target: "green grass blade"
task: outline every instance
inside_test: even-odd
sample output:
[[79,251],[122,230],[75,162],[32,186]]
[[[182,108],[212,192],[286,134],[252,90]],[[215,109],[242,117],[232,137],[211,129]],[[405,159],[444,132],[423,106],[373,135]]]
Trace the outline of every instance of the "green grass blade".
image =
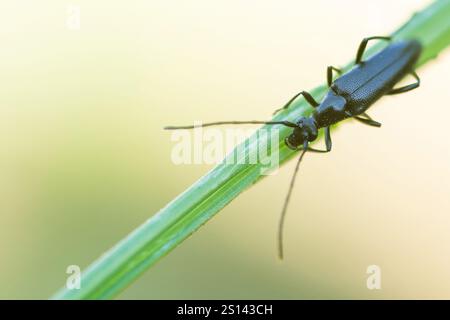
[[[107,299],[115,296],[152,265],[173,249],[236,197],[243,191],[263,177],[261,164],[228,164],[224,163],[217,166],[128,236],[103,255],[82,274],[81,289],[77,290],[71,290],[63,289],[55,295],[53,299]],[[439,54],[450,42],[450,0],[441,0],[433,3],[428,7],[412,16],[408,22],[393,33],[394,40],[414,38],[419,40],[424,46],[424,51],[418,64],[422,65]],[[280,120],[291,120],[311,113],[311,108],[300,98],[291,109],[278,115],[273,119]],[[247,140],[243,145],[246,159],[255,155],[259,146],[264,148],[266,142]],[[280,164],[286,161],[295,154],[282,143],[280,143],[279,154]],[[326,86],[322,85],[310,91],[316,98],[321,98],[326,91]],[[279,127],[280,142],[291,131],[287,128]],[[381,48],[384,44],[380,42],[368,50],[368,54],[374,53]],[[351,62],[346,68],[351,67]]]

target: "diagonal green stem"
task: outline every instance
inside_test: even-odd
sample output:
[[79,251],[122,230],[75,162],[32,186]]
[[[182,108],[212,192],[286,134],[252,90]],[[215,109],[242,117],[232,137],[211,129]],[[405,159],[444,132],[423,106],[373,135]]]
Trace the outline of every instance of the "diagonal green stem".
[[[243,143],[243,164],[228,164],[224,162],[213,169],[115,246],[103,255],[82,274],[81,289],[77,290],[62,289],[52,298],[57,299],[104,299],[113,298],[146,270],[184,240],[242,192],[263,177],[262,172],[263,167],[261,163],[251,164],[244,160],[252,159],[261,147],[265,149],[266,141],[257,141],[251,138]],[[418,65],[422,65],[439,54],[450,42],[450,0],[441,0],[433,3],[423,10],[413,15],[409,21],[393,33],[394,40],[416,38],[423,44],[424,49]],[[298,99],[292,108],[275,116],[273,121],[292,120],[311,113],[311,109],[303,99]],[[279,163],[286,161],[296,153],[286,147],[284,143],[279,144]],[[326,91],[326,86],[322,85],[310,91],[314,97],[322,98]],[[281,142],[292,129],[277,126]],[[367,53],[371,54],[382,48],[383,43],[378,43],[369,49]],[[267,128],[262,126],[258,131]],[[343,69],[348,69],[351,64]],[[228,157],[234,156],[233,152]]]

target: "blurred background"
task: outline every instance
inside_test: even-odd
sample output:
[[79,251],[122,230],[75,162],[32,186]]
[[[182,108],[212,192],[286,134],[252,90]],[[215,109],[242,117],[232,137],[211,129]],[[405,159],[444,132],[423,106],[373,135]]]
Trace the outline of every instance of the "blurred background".
[[[295,93],[325,82],[326,65],[343,65],[354,57],[358,44],[364,36],[388,34],[429,2],[420,0],[336,1],[213,1],[203,0],[181,1],[33,1],[15,0],[0,3],[0,200],[0,298],[46,299],[66,283],[66,266],[74,264],[84,268],[213,167],[208,165],[174,165],[169,157],[173,144],[162,126],[214,120],[265,119]],[[450,117],[448,79],[450,72],[450,50],[418,71],[423,86],[407,94],[383,98],[369,113],[384,125],[378,130],[350,120],[333,133],[333,152],[326,155],[308,155],[304,162],[287,218],[285,262],[276,258],[276,226],[294,164],[290,162],[278,172],[250,188],[120,295],[123,299],[312,298],[450,298],[450,144],[448,125]],[[367,290],[367,266],[381,266],[382,290]],[[80,25],[70,20],[79,9]]]

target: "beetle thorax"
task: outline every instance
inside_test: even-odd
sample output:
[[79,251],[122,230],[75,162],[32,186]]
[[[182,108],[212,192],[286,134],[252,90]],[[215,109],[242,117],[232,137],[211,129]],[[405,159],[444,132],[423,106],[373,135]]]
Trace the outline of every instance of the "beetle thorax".
[[326,127],[336,123],[346,118],[347,116],[345,107],[346,107],[347,102],[345,98],[337,94],[331,89],[320,104],[315,110],[313,116],[319,128]]

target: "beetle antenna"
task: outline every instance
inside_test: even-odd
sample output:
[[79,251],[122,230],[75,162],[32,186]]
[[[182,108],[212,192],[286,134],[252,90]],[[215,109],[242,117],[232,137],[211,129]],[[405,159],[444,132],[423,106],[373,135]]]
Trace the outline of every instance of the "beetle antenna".
[[190,129],[193,129],[199,127],[205,127],[218,125],[237,124],[257,124],[278,125],[282,125],[293,128],[298,127],[298,125],[292,122],[286,121],[222,121],[220,122],[214,122],[195,125],[181,126],[168,126],[164,127],[164,130]]
[[300,164],[303,158],[303,157],[308,149],[308,141],[305,141],[303,145],[303,150],[300,155],[297,162],[294,173],[293,174],[288,191],[279,220],[278,233],[278,254],[281,261],[283,258],[283,236],[284,222],[288,205],[290,200],[293,189]]

